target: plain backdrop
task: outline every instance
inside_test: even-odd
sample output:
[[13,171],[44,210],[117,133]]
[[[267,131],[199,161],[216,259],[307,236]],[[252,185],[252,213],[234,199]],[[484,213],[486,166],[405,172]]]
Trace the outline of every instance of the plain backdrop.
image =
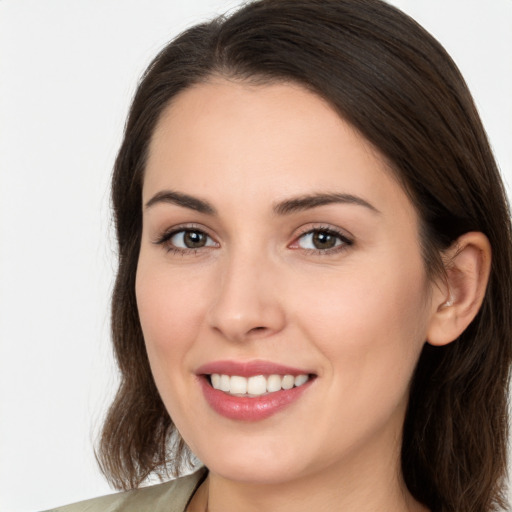
[[[141,72],[165,42],[189,26],[232,8],[238,2],[217,0],[0,0],[0,510],[7,512],[30,512],[110,492],[96,466],[92,448],[101,420],[114,389],[117,377],[110,350],[108,306],[115,264],[115,245],[112,233],[109,202],[109,177],[131,97]],[[392,2],[413,16],[443,43],[461,69],[473,93],[506,181],[512,184],[512,0],[396,0]]]

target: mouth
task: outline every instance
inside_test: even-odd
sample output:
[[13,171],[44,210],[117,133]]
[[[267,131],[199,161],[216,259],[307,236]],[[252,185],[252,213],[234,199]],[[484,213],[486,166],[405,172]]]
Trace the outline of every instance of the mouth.
[[317,378],[316,374],[304,369],[299,369],[263,361],[240,362],[232,361],[220,361],[207,364],[198,369],[196,373],[206,401],[213,411],[231,420],[252,421],[258,421],[269,417],[283,410],[300,399]]
[[300,387],[307,383],[310,379],[314,378],[314,374],[300,374],[295,376],[291,374],[279,375],[281,374],[261,375],[256,375],[248,377],[237,375],[233,375],[213,373],[205,376],[210,385],[215,389],[236,397],[246,397],[253,398],[263,396],[283,390],[289,390],[295,387]]

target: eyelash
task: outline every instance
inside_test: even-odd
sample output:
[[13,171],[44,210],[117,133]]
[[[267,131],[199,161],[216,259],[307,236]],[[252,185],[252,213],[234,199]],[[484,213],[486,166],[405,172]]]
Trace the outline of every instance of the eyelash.
[[[334,247],[325,249],[302,248],[307,254],[312,254],[325,256],[337,254],[352,246],[354,242],[344,234],[337,230],[327,226],[318,226],[306,230],[298,235],[288,247],[295,250],[302,249],[298,245],[299,240],[309,235],[322,233],[334,237],[339,241]],[[203,249],[215,246],[213,244],[202,246],[198,248],[181,248],[174,245],[170,244],[170,240],[175,236],[181,233],[198,233],[205,236],[210,240],[214,239],[202,229],[191,226],[181,226],[165,232],[153,243],[164,246],[167,252],[180,255],[195,255]],[[218,246],[217,242],[214,243]]]
[[198,248],[181,248],[171,244],[170,241],[172,238],[180,233],[198,233],[207,237],[208,239],[212,240],[214,239],[210,236],[201,228],[188,225],[190,226],[185,226],[177,227],[163,233],[158,239],[153,242],[157,245],[162,245],[166,250],[169,253],[180,255],[195,255],[202,249],[212,247],[212,245],[203,246]]
[[304,231],[297,236],[291,246],[295,245],[294,249],[301,249],[298,245],[300,239],[308,235],[318,234],[321,233],[337,238],[340,243],[331,248],[325,249],[316,249],[310,248],[302,249],[304,251],[308,254],[324,256],[329,256],[334,255],[346,250],[355,243],[354,241],[340,231],[329,226],[315,226]]

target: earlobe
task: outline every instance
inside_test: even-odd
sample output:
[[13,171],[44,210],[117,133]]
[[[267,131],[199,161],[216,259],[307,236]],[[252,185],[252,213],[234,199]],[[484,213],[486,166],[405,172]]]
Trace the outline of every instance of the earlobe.
[[482,232],[470,232],[461,236],[457,240],[444,255],[446,275],[443,285],[438,287],[433,294],[432,313],[428,329],[427,340],[431,345],[441,346],[450,343],[459,337],[478,313],[484,298],[488,282],[491,264],[491,248],[487,238]]

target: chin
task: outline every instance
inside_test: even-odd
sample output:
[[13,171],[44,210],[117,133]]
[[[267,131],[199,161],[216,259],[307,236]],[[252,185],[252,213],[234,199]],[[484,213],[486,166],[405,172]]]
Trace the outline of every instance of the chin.
[[297,467],[292,471],[291,466],[281,461],[273,463],[268,461],[252,461],[248,463],[247,459],[235,458],[233,460],[229,459],[215,462],[207,466],[210,471],[228,480],[242,483],[259,485],[282,484],[290,480],[296,479],[300,476],[297,472]]
[[207,450],[203,457],[198,456],[210,471],[228,480],[256,484],[273,484],[282,483],[299,477],[306,469],[302,452],[296,449],[291,449],[281,445],[281,449],[276,450],[274,446],[263,447],[258,441],[251,442],[246,440],[244,444],[228,443],[228,447],[220,443],[216,444],[216,451]]

